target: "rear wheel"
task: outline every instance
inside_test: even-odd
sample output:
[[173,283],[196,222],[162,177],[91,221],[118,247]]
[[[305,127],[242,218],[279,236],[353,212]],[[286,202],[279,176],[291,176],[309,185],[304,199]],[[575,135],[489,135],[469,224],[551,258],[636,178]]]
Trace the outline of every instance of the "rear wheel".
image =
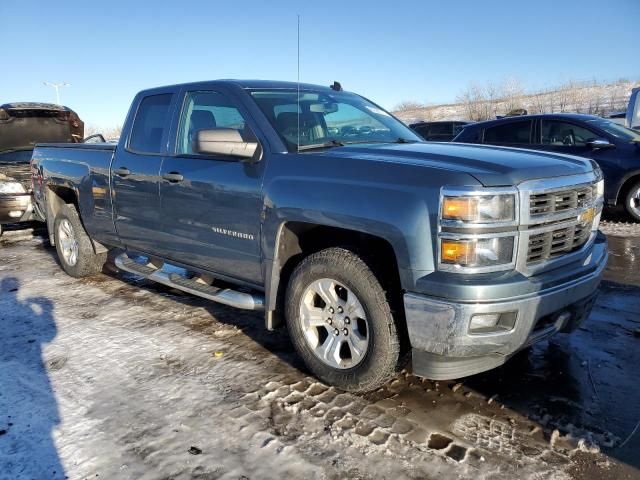
[[640,222],[640,182],[637,182],[633,185],[632,185],[627,194],[625,201],[625,208],[627,212],[636,222]]
[[400,341],[387,296],[379,281],[362,259],[352,252],[341,248],[331,248],[311,255],[302,261],[294,271],[288,284],[286,311],[287,326],[294,346],[311,371],[322,381],[348,391],[369,391],[381,386],[393,377],[398,370],[400,361]]
[[54,235],[57,253],[61,264],[66,273],[77,278],[90,276],[101,272],[107,257],[106,253],[95,253],[90,239],[83,226],[75,206],[71,204],[67,204],[60,209],[54,221]]

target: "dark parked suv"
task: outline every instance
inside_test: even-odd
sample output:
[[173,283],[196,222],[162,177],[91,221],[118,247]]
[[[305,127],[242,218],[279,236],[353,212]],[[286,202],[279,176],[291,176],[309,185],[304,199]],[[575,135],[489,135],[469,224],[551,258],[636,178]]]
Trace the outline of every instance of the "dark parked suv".
[[596,160],[605,175],[605,201],[609,206],[623,205],[628,214],[635,220],[640,222],[640,133],[600,117],[578,114],[541,114],[499,119],[467,125],[453,141],[465,143],[501,145],[575,155]]
[[448,142],[452,140],[468,122],[462,121],[435,121],[431,122],[420,122],[409,125],[411,129],[418,133],[423,138],[428,141],[443,141]]

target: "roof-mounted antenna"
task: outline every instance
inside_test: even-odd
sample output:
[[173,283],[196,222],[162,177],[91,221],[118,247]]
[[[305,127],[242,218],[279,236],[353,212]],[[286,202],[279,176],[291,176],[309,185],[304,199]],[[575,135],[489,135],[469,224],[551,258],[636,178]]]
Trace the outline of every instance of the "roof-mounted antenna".
[[299,152],[300,144],[300,14],[297,14],[297,152]]
[[343,89],[340,83],[336,81],[334,81],[330,88],[335,91],[343,91]]

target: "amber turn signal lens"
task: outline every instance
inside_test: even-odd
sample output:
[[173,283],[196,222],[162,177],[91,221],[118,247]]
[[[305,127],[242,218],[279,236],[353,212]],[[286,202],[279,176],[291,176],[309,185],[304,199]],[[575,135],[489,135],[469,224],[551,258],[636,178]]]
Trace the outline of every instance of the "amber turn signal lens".
[[473,220],[477,217],[477,199],[473,197],[445,197],[443,203],[443,218],[448,219],[468,221]]
[[445,263],[466,264],[471,262],[469,261],[475,257],[475,243],[471,241],[442,240],[441,247],[441,261]]

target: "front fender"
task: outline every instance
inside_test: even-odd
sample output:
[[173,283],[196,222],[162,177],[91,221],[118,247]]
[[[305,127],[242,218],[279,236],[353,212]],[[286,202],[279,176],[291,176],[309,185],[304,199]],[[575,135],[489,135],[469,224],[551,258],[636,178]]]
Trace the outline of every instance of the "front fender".
[[439,188],[420,192],[379,184],[367,184],[331,179],[290,177],[277,179],[271,183],[265,193],[265,218],[263,226],[263,256],[268,261],[276,260],[279,235],[286,222],[299,222],[322,226],[333,227],[364,233],[383,239],[391,245],[394,251],[403,283],[411,283],[414,273],[405,278],[409,272],[419,272],[416,278],[434,270],[432,241],[439,198]]

